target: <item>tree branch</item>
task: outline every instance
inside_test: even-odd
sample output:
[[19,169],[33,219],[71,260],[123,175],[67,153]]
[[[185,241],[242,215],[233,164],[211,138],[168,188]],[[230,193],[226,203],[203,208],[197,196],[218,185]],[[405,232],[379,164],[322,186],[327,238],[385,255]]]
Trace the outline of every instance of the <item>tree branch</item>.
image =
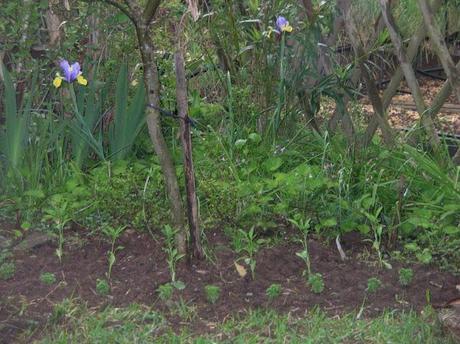
[[460,71],[456,67],[454,62],[451,57],[450,53],[440,30],[435,23],[434,12],[427,0],[417,0],[422,13],[424,21],[426,27],[432,43],[436,51],[438,57],[457,97],[460,102]]
[[149,26],[161,2],[161,0],[149,0],[145,7],[144,11],[143,12],[143,16],[144,22],[146,26]]
[[406,53],[400,33],[391,11],[389,0],[380,0],[381,10],[381,14],[385,22],[395,49],[396,54],[407,83],[411,91],[418,112],[421,118],[421,122],[424,127],[425,131],[428,136],[433,149],[436,150],[439,148],[440,141],[438,136],[432,119],[429,115],[422,93],[413,68],[411,59],[409,59]]
[[135,24],[136,22],[133,12],[132,14],[129,9],[124,6],[120,3],[115,0],[85,0],[88,2],[94,2],[98,1],[100,2],[104,2],[115,7],[121,11],[124,14]]

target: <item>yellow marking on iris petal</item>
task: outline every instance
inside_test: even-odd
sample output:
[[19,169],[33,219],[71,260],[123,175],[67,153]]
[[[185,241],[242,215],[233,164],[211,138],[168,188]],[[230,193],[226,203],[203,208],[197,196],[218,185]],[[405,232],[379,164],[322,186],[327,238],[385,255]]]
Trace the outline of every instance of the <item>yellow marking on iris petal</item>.
[[62,78],[60,76],[56,76],[54,80],[53,79],[53,84],[55,88],[59,88],[61,86],[62,82]]
[[78,75],[77,78],[77,82],[82,85],[86,86],[88,83],[88,82],[82,75]]
[[292,26],[288,24],[288,25],[283,26],[282,29],[283,32],[287,32],[289,33],[293,31],[293,27]]

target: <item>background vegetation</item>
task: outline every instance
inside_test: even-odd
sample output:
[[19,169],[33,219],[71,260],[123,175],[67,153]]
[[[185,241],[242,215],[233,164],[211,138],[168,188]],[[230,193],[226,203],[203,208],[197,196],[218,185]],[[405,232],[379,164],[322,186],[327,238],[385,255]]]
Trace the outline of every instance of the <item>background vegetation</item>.
[[[157,118],[174,166],[182,202],[186,204],[182,145],[179,136],[174,55],[182,43],[188,83],[188,111],[192,126],[193,158],[203,240],[209,229],[222,227],[233,242],[250,242],[255,238],[275,236],[281,224],[290,224],[328,242],[354,231],[371,241],[376,259],[384,266],[391,256],[401,256],[424,263],[435,262],[447,270],[458,270],[460,235],[460,167],[448,152],[459,142],[448,142],[429,131],[431,123],[437,123],[435,112],[412,128],[400,132],[387,124],[385,94],[379,101],[371,91],[398,72],[399,63],[378,1],[327,1],[261,0],[163,1],[152,18],[132,20],[132,1],[7,0],[0,13],[0,99],[0,214],[4,220],[16,222],[18,238],[32,231],[52,231],[63,242],[67,228],[76,224],[98,235],[108,235],[103,228],[129,228],[161,235],[161,228],[172,224],[170,236],[184,228],[176,220],[162,154],[158,154],[150,119]],[[392,11],[404,44],[415,37],[424,20],[417,0],[392,1]],[[58,90],[51,85],[61,59],[80,62],[88,86],[63,84]],[[435,19],[446,40],[459,31],[459,0],[442,1]],[[152,104],[143,40],[151,40],[152,56],[158,75],[158,103]],[[436,49],[424,35],[412,61],[437,61]],[[293,32],[274,32],[278,16],[288,18]],[[362,323],[355,323],[349,338],[361,338]],[[374,114],[364,111],[363,100],[370,96]],[[312,328],[319,313],[298,326]],[[138,1],[139,6],[147,8],[157,5],[155,1]],[[278,326],[289,326],[291,320],[282,318]],[[110,310],[99,317],[120,316]],[[384,316],[384,322],[393,323],[392,315]],[[195,21],[188,10],[200,12]],[[447,85],[455,95],[457,85]],[[437,104],[427,104],[428,113]]]

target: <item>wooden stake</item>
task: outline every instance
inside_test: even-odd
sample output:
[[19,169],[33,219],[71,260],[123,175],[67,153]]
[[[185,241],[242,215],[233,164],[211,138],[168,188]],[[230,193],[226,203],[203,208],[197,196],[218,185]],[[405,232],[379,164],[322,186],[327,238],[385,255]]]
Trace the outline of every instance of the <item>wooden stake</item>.
[[[180,120],[180,136],[183,148],[183,153],[185,181],[187,201],[187,208],[190,236],[190,250],[195,258],[202,259],[204,255],[201,243],[201,233],[199,225],[198,203],[197,201],[195,179],[192,154],[192,145],[190,125],[190,120],[188,116],[187,86],[185,70],[185,66],[182,48],[178,42],[175,54],[176,91],[178,115]],[[182,33],[176,32],[177,36]]]

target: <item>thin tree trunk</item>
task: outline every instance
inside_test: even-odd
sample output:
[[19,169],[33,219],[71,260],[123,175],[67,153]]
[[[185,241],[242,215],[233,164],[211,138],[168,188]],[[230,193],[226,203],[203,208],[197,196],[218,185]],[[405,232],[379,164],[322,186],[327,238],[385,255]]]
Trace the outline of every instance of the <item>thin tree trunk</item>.
[[[190,126],[190,120],[188,116],[187,83],[186,79],[185,66],[181,44],[179,38],[175,54],[176,90],[176,95],[178,111],[178,115],[180,119],[180,134],[183,147],[183,154],[185,178],[185,183],[187,196],[188,216],[191,252],[193,252],[193,256],[198,259],[202,259],[204,255],[201,243],[201,233],[199,225],[199,212],[196,192],[195,177],[193,163],[192,144]],[[181,35],[181,30],[177,30],[176,35]]]
[[[147,107],[147,120],[148,130],[156,153],[159,159],[163,174],[170,203],[173,225],[178,231],[176,235],[176,244],[178,251],[182,254],[186,254],[185,220],[181,196],[176,173],[173,161],[165,140],[161,130],[160,113],[155,108]],[[147,93],[148,102],[158,107],[160,106],[160,85],[157,67],[155,62],[153,45],[150,40],[148,28],[143,25],[137,25],[136,29],[143,66],[144,80]]]
[[59,18],[54,12],[52,8],[51,2],[50,1],[49,7],[45,14],[45,20],[47,28],[49,38],[48,45],[51,48],[53,48],[60,43],[61,38],[60,25],[61,22]]

